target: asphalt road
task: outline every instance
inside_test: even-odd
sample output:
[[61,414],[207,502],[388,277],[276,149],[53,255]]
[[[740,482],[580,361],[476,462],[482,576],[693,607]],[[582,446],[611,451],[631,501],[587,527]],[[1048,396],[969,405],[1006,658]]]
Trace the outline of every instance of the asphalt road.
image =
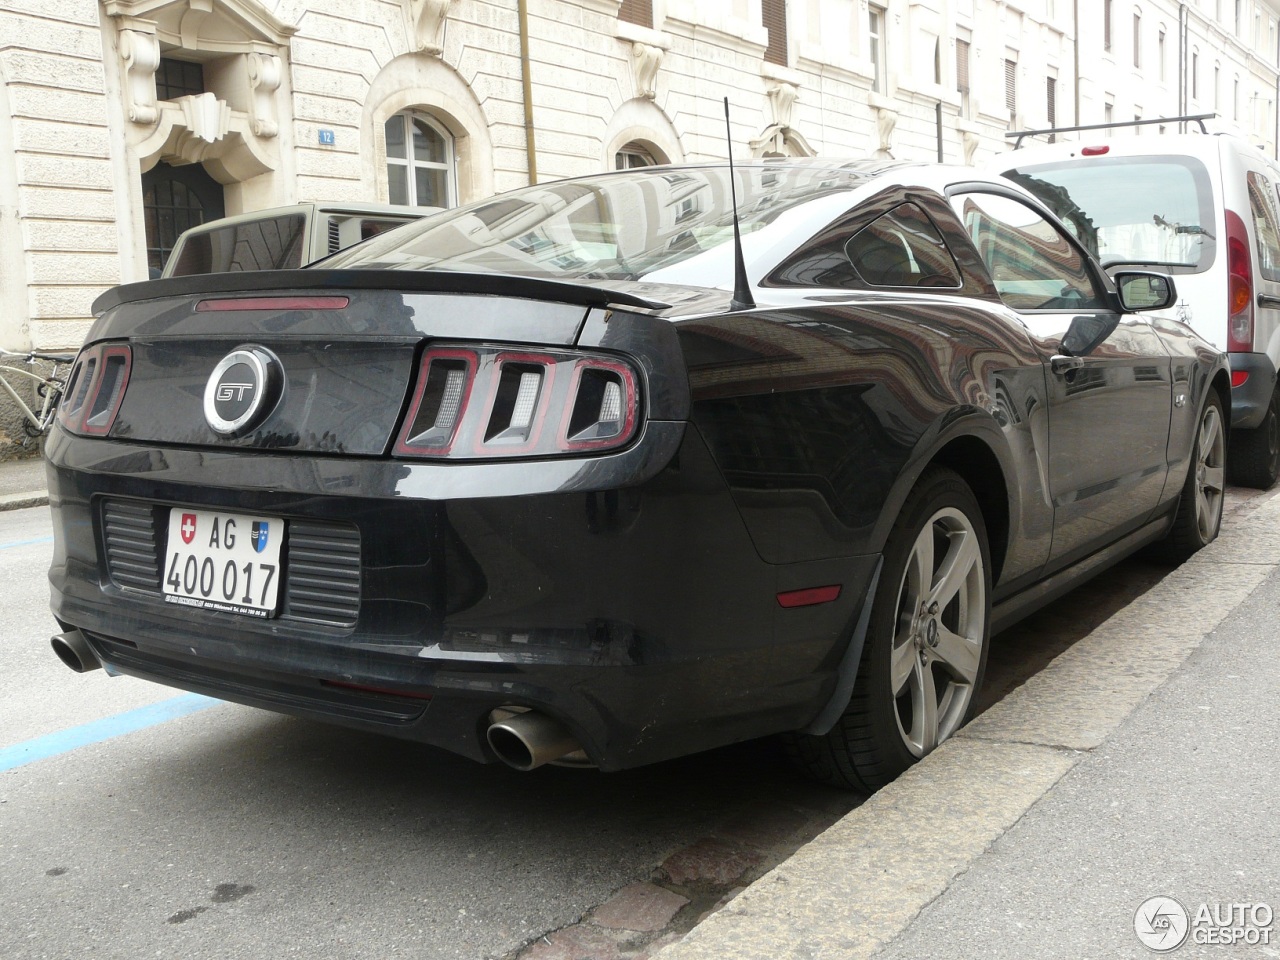
[[[808,783],[793,774],[770,743],[754,743],[617,775],[546,768],[530,775],[472,763],[441,751],[222,703],[97,742],[76,746],[72,736],[97,720],[119,724],[158,704],[201,706],[179,692],[127,678],[72,674],[52,655],[46,639],[57,628],[48,612],[45,574],[52,545],[46,509],[0,513],[0,580],[6,587],[0,655],[0,751],[36,741],[50,756],[0,773],[0,957],[18,958],[279,956],[480,958],[509,956],[523,944],[571,922],[629,884],[647,879],[668,854],[724,831],[726,823],[773,823],[762,871],[857,804],[860,798]],[[1136,559],[993,641],[986,700],[998,698],[1166,572],[1166,568]]]

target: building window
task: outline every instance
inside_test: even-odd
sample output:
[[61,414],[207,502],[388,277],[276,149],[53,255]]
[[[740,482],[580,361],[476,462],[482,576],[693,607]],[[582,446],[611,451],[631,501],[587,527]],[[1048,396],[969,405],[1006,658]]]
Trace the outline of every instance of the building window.
[[156,83],[157,99],[167,101],[190,95],[198,95],[205,92],[203,64],[169,58],[161,58],[155,77]]
[[[1109,101],[1104,104],[1104,123],[1109,125],[1114,123],[1114,106],[1112,102]],[[1108,130],[1106,135],[1110,137],[1112,131]]]
[[1238,78],[1233,83],[1232,110],[1233,120],[1239,120],[1239,88],[1240,86]]
[[1212,94],[1214,111],[1220,110],[1220,66],[1215,63],[1213,74],[1213,89]]
[[1112,48],[1112,0],[1104,0],[1103,7],[1103,33],[1104,51],[1110,52]]
[[868,6],[868,23],[869,53],[872,71],[872,91],[884,93],[887,89],[885,50],[884,45],[885,9],[872,5]]
[[[1056,77],[1048,77],[1046,80],[1046,114],[1047,124],[1050,129],[1056,128]],[[1049,137],[1049,142],[1056,142],[1056,136],[1051,134]]]
[[1166,34],[1163,28],[1158,33],[1157,49],[1158,65],[1158,74],[1159,78],[1162,82],[1167,80],[1166,69]]
[[1005,105],[1012,121],[1016,113],[1017,107],[1016,84],[1016,74],[1017,64],[1015,60],[1006,59],[1004,63],[1005,85]]
[[1134,67],[1141,67],[1141,13],[1135,12],[1133,18],[1133,63]]
[[1198,84],[1198,52],[1193,51],[1191,58],[1191,95],[1193,99],[1199,99]]
[[653,27],[653,9],[652,0],[622,0],[618,15],[618,19],[651,28]]
[[456,193],[454,178],[453,137],[434,121],[422,113],[404,112],[393,116],[385,123],[388,194],[389,201],[394,204],[447,207],[453,204]]
[[763,58],[768,62],[785,66],[788,62],[788,44],[785,0],[762,0],[762,21],[768,32],[768,45]]
[[647,147],[636,141],[632,141],[620,148],[615,155],[615,169],[622,170],[653,166],[657,165],[659,162]]
[[956,87],[961,96],[961,115],[967,118],[971,117],[970,96],[971,89],[970,74],[970,41],[957,39],[956,44]]

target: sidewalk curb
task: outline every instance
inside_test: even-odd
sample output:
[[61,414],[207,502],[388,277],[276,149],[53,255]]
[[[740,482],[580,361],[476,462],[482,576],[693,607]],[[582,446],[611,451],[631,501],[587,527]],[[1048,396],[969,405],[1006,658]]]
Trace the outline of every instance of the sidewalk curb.
[[31,492],[0,495],[0,512],[38,506],[47,505],[49,501],[47,493],[33,491]]
[[942,746],[742,892],[682,938],[653,955],[655,960],[852,960],[869,957],[905,931],[922,909],[939,896],[1084,758],[1101,745],[1280,564],[1280,495],[1268,494],[1241,507],[1220,538],[1086,636]]

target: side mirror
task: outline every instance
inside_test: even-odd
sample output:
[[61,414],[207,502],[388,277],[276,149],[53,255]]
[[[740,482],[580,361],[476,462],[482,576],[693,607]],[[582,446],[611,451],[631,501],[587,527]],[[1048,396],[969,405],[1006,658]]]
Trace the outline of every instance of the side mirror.
[[1136,312],[1165,309],[1173,305],[1178,297],[1172,277],[1164,274],[1135,271],[1121,271],[1113,275],[1122,307],[1127,312]]
[[1107,339],[1118,324],[1119,318],[1115,315],[1098,315],[1091,314],[1074,316],[1062,340],[1060,348],[1063,354],[1073,357],[1083,357],[1088,355]]

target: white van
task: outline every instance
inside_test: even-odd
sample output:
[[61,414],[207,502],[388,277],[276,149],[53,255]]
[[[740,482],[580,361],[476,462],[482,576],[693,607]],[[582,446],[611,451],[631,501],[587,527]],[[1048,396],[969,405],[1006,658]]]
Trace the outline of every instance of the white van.
[[361,203],[338,204],[322,203],[303,203],[290,206],[266,209],[216,220],[190,229],[180,235],[160,275],[164,278],[226,272],[297,268],[393,228],[436,212],[443,208]]
[[1280,472],[1280,398],[1276,385],[1280,351],[1280,168],[1246,141],[1224,134],[1111,135],[1087,130],[1080,141],[1019,149],[999,156],[992,167],[1049,204],[1106,267],[1151,268],[1174,275],[1179,301],[1166,315],[1187,321],[1200,335],[1229,353],[1232,370],[1231,444],[1227,463],[1234,482],[1261,488],[1271,487]]

